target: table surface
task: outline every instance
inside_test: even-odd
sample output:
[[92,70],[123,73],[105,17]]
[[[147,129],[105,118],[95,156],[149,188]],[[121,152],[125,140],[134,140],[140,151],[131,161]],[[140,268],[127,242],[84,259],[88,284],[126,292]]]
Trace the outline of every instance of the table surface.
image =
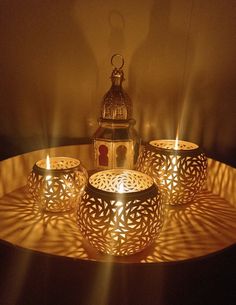
[[145,250],[132,256],[122,257],[113,257],[102,254],[93,249],[81,236],[76,223],[75,212],[57,214],[53,213],[43,213],[27,194],[26,187],[27,178],[35,162],[40,159],[45,157],[48,152],[50,156],[65,156],[79,158],[84,166],[89,170],[93,169],[93,154],[91,145],[79,145],[75,146],[66,146],[37,151],[14,157],[0,162],[0,239],[24,248],[50,254],[74,258],[82,260],[107,261],[127,263],[143,263],[174,262],[196,258],[211,254],[226,248],[236,243],[236,169],[208,158],[208,179],[206,188],[195,197],[194,201],[184,206],[168,208],[164,226],[159,236],[152,245]]

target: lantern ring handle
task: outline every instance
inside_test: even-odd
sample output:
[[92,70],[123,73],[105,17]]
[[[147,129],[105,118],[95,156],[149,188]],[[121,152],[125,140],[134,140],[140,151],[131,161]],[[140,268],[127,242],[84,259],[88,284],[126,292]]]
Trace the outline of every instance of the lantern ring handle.
[[[118,54],[114,54],[111,58],[111,65],[119,70],[120,68],[121,70],[124,65],[124,59],[122,55]],[[115,57],[119,57],[121,60],[121,65],[119,67],[115,65],[114,60]]]

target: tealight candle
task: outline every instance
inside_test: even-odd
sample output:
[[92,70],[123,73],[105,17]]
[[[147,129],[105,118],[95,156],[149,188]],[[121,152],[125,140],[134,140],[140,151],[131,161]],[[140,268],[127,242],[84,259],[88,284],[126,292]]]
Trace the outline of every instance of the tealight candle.
[[161,229],[163,221],[163,213],[162,202],[159,191],[152,178],[138,171],[121,169],[115,169],[97,172],[90,177],[81,200],[78,206],[77,216],[79,229],[84,237],[96,248],[103,253],[120,256],[132,254],[140,251],[147,247],[157,236]]
[[76,203],[83,191],[87,181],[87,172],[81,164],[80,160],[67,157],[55,157],[51,158],[47,157],[47,159],[40,160],[36,162],[28,179],[28,188],[29,192],[37,203],[38,203],[42,210],[53,212],[64,212],[73,209]]
[[190,142],[178,140],[154,140],[145,145],[139,157],[136,168],[141,171],[153,177],[164,197],[166,204],[175,205],[184,204],[192,201],[196,193],[200,191],[202,188],[206,179],[207,171],[207,158],[198,145]]

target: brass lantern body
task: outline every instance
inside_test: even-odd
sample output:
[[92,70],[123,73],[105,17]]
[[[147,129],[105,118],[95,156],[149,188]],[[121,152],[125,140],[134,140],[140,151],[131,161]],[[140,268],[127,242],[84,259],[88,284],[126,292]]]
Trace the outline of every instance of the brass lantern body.
[[95,167],[99,169],[119,168],[123,168],[132,169],[137,160],[139,149],[139,140],[136,132],[134,128],[135,120],[130,120],[116,121],[100,119],[99,125],[100,125],[94,136],[95,163]]
[[[123,90],[122,83],[124,80],[124,74],[122,69],[124,62],[124,60],[119,68],[115,67],[112,73],[111,78],[112,84],[110,90],[105,95],[102,102],[101,111],[101,116],[99,120],[99,126],[93,137],[95,160],[95,168],[100,169],[125,168],[132,169],[136,163],[139,152],[139,143],[140,141],[134,128],[135,121],[132,117],[132,103],[127,93]],[[115,57],[120,55],[115,54],[112,58],[112,64]]]

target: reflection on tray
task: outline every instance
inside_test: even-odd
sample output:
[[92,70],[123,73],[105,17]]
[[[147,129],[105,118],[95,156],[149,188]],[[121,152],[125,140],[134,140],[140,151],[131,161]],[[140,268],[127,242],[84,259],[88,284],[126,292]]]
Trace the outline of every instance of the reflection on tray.
[[158,262],[175,261],[193,258],[208,254],[222,249],[236,242],[236,209],[228,202],[223,198],[208,191],[204,191],[196,196],[195,200],[191,203],[187,205],[178,207],[167,208],[165,224],[160,235],[150,247],[140,253],[126,257],[109,257],[99,253],[88,245],[83,239],[76,224],[74,212],[63,214],[58,214],[42,213],[38,208],[27,196],[24,187],[6,195],[0,199],[0,238],[20,246],[52,254],[71,257],[81,259],[86,259],[104,261],[131,262]]

